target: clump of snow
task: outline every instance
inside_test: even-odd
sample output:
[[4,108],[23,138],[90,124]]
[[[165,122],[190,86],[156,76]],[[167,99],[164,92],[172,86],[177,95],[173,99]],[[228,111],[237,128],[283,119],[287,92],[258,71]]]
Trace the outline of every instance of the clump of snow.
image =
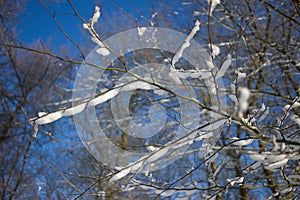
[[38,112],[38,116],[41,117],[47,114],[47,112]]
[[97,6],[95,6],[94,14],[92,18],[91,19],[91,24],[93,24],[97,22],[100,16],[100,8]]
[[247,111],[249,104],[248,102],[250,97],[251,93],[249,89],[245,87],[240,87],[242,88],[239,88],[240,95],[239,100],[239,110],[238,115],[242,120],[243,116],[243,114],[246,110]]
[[101,47],[97,49],[96,52],[101,55],[104,56],[106,56],[110,54],[109,50],[105,47]]
[[79,105],[71,107],[70,108],[63,111],[62,114],[64,116],[69,116],[77,114],[83,111],[86,106],[85,104],[79,104]]
[[38,124],[37,124],[33,122],[29,123],[33,126],[33,133],[32,137],[35,138],[37,137],[38,131]]
[[284,151],[283,150],[285,149],[282,148],[280,149],[273,149],[272,151],[258,152],[260,153],[253,152],[249,152],[249,155],[252,160],[257,161],[257,164],[255,165],[263,165],[265,169],[272,170],[270,171],[275,171],[282,167],[286,165],[289,160],[293,160],[298,159],[299,155],[299,153],[289,153],[287,152],[283,153],[279,153],[274,150]]
[[249,117],[255,119],[255,117],[258,117],[258,121],[264,120],[269,114],[269,107],[266,107],[264,103],[263,103],[259,109],[256,109],[258,108],[252,110],[253,113],[254,114]]
[[92,35],[91,39],[94,43],[98,45],[100,47],[95,51],[99,54],[103,56],[106,56],[110,54],[110,52],[107,48],[105,44],[100,40],[99,36],[96,32],[94,28],[94,24],[97,23],[99,18],[101,14],[100,12],[100,8],[97,6],[96,5],[93,16],[90,19],[89,23],[83,23],[83,28],[89,30],[90,34]]
[[118,180],[124,177],[128,174],[130,173],[131,169],[132,168],[125,168],[127,169],[122,169],[121,171],[117,173],[113,176],[112,177],[109,181],[109,182],[113,182]]
[[99,96],[91,100],[88,104],[88,106],[95,106],[104,102],[114,97],[119,93],[120,89],[118,88],[110,90],[109,90],[103,94],[102,94]]
[[220,52],[220,48],[217,46],[213,44],[209,44],[209,48],[211,48],[212,52],[211,51],[211,56],[214,58],[219,55]]
[[92,19],[91,17],[89,23],[83,23],[83,28],[85,29],[89,29],[94,26],[95,23],[97,23],[101,13],[100,12],[100,8],[97,6],[95,6],[94,13],[92,17]]
[[104,47],[103,43],[96,37],[98,36],[93,35],[91,38],[92,42],[93,42],[99,46],[102,47]]
[[266,164],[267,165],[263,168],[270,170],[278,169],[279,168],[287,164],[287,163],[289,159],[290,158],[283,158],[285,159],[278,160],[278,161]]
[[147,146],[147,150],[151,152],[157,151],[161,148],[156,147],[149,145],[151,146]]
[[74,106],[67,108],[62,109],[51,113],[41,112],[38,113],[38,117],[36,118],[31,119],[30,121],[37,125],[41,125],[51,123],[59,119],[64,116],[69,116],[77,114],[81,112],[86,108],[91,106],[95,106],[108,100],[112,98],[118,94],[120,90],[120,88],[114,88],[116,89],[109,90],[94,98],[90,100]]
[[295,121],[300,127],[300,117],[296,115],[292,115],[291,118],[294,122]]
[[289,105],[285,105],[283,109],[284,111],[288,111],[289,110],[291,106]]
[[236,71],[237,77],[238,80],[246,77],[248,75],[246,73],[242,72],[242,69],[240,68]]
[[209,15],[211,15],[217,5],[220,4],[220,0],[207,0],[208,3],[210,7],[209,8]]
[[156,17],[158,13],[156,12],[154,13],[153,13],[150,20],[149,21],[150,25],[153,27],[154,26],[154,22],[153,21],[155,17]]
[[88,29],[89,28],[89,24],[87,23],[83,23],[83,27],[84,29]]
[[[299,97],[295,99],[291,105],[288,104],[284,106],[283,110],[285,114],[284,119],[286,119],[289,115],[289,110],[293,110],[292,109],[300,107],[300,101],[299,103],[300,97]],[[300,116],[299,116],[295,114],[294,113],[291,117],[291,119],[299,125],[300,125]]]
[[[52,113],[46,114],[43,113],[45,112],[40,112],[38,115],[41,116],[41,117],[34,122],[38,125],[43,124],[47,124],[55,121],[61,118],[62,117],[62,113],[61,111],[57,111]],[[42,113],[44,114],[42,115],[41,113]]]
[[140,81],[135,81],[137,82],[132,82],[128,84],[116,86],[117,87],[109,90],[103,91],[103,93],[96,97],[72,107],[62,109],[51,113],[41,112],[38,113],[38,117],[30,120],[31,121],[33,125],[41,125],[51,123],[59,119],[64,116],[68,116],[75,115],[81,112],[86,108],[91,106],[95,106],[102,103],[107,101],[118,95],[121,90],[124,91],[129,91],[135,89],[141,89],[150,90],[157,89],[156,87],[144,82]]
[[234,138],[230,138],[232,139],[236,141],[236,142],[233,143],[234,145],[239,146],[246,146],[252,143],[253,141],[253,139],[249,138],[251,139],[241,139],[236,137],[232,137]]
[[171,64],[174,69],[175,69],[175,65],[182,56],[184,50],[190,46],[190,41],[200,29],[200,22],[197,20],[195,23],[195,24],[192,30],[188,36],[185,40],[183,44],[181,45],[179,49],[175,54],[172,60]]
[[143,36],[143,35],[147,29],[146,27],[141,27],[137,26],[138,34],[140,37]]
[[244,177],[237,177],[230,179],[226,179],[230,184],[232,186],[237,183],[238,184],[242,184],[244,180]]

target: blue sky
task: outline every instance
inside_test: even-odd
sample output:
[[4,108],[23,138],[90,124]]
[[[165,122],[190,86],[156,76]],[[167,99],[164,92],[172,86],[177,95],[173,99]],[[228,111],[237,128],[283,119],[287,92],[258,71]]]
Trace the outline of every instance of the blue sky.
[[[19,38],[25,46],[35,41],[40,40],[44,42],[50,40],[52,45],[57,46],[65,44],[66,40],[64,36],[58,28],[53,19],[40,2],[39,0],[30,0],[27,4],[25,11],[21,16],[19,26],[17,30]],[[76,43],[86,41],[87,38],[83,38],[82,30],[82,25],[78,18],[74,16],[70,6],[66,1],[62,1],[59,3],[46,3],[50,10],[51,8],[51,13],[55,13],[55,15],[64,29],[72,38]],[[72,2],[81,16],[87,21],[93,14],[95,5],[100,6],[102,15],[101,18],[102,23],[108,23],[113,21],[111,16],[115,15],[122,12],[114,6],[110,0],[72,0]],[[129,13],[135,18],[140,18],[140,12],[146,15],[150,15],[149,11],[154,1],[148,0],[139,1],[135,0],[116,0],[112,1],[119,7],[122,8]],[[114,19],[115,22],[118,19]]]

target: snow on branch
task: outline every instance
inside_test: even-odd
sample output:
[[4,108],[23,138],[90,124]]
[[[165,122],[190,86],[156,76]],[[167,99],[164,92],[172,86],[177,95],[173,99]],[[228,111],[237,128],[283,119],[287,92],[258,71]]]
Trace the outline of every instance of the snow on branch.
[[188,36],[178,50],[175,54],[172,60],[171,64],[173,69],[175,69],[175,65],[178,60],[182,57],[184,50],[190,46],[190,41],[196,34],[198,30],[199,32],[200,28],[200,22],[197,20],[195,23],[195,24],[192,30]]
[[94,43],[98,45],[100,47],[95,51],[99,54],[103,56],[106,56],[110,54],[110,52],[107,48],[105,44],[100,40],[99,36],[96,32],[94,28],[94,24],[97,23],[101,13],[100,12],[100,8],[97,6],[96,6],[94,11],[94,15],[90,19],[89,23],[83,23],[83,27],[84,29],[88,29],[91,35],[92,35],[91,39]]
[[[289,116],[289,110],[290,110],[300,107],[300,97],[299,97],[294,100],[293,101],[291,105],[289,104],[285,105],[283,109],[283,110],[285,114],[285,117],[284,115],[283,120]],[[291,117],[291,119],[295,122],[300,126],[300,116],[296,114],[293,114]]]
[[34,126],[39,125],[48,124],[58,120],[63,117],[75,115],[81,112],[88,107],[95,106],[102,103],[107,101],[118,95],[121,90],[124,91],[130,91],[133,89],[141,89],[150,90],[157,89],[157,87],[142,81],[137,80],[126,84],[115,86],[115,88],[108,90],[107,90],[95,97],[79,104],[71,107],[61,109],[57,111],[49,113],[44,112],[40,112],[38,113],[38,117],[33,118],[28,121]]
[[[149,154],[143,156],[136,161],[128,164],[127,166],[121,167],[116,167],[117,172],[111,174],[110,182],[116,181],[124,177],[130,173],[143,173],[146,175],[148,175],[156,162],[163,158],[175,155],[180,156],[182,152],[179,151],[184,146],[190,146],[193,142],[202,140],[202,142],[212,137],[212,133],[203,133],[201,134],[196,131],[192,131],[188,136],[181,138],[175,142],[171,141],[162,147],[155,147],[151,146],[147,147]],[[211,148],[211,152],[204,156],[207,157],[206,162],[212,162],[218,157],[218,153],[213,153]],[[203,147],[205,152],[209,151],[208,146]],[[184,152],[185,155],[188,152]]]
[[211,56],[214,58],[220,54],[220,49],[217,45],[211,44],[209,44],[209,48],[210,48],[212,52],[211,51]]
[[137,26],[138,35],[141,37],[142,35],[143,37],[143,35],[147,29],[146,27],[141,27]]
[[65,116],[70,116],[75,115],[81,112],[86,108],[88,107],[97,105],[106,101],[112,98],[118,94],[119,92],[119,87],[115,89],[109,90],[103,93],[97,97],[72,107],[66,108],[50,113],[43,112],[39,112],[37,118],[30,119],[30,121],[34,121],[36,125],[41,125],[51,123]]
[[257,165],[263,165],[265,169],[272,170],[270,171],[275,171],[279,169],[287,164],[289,160],[295,160],[299,159],[299,155],[300,156],[298,152],[289,153],[289,152],[280,153],[273,151],[266,151],[262,152],[258,152],[260,153],[253,152],[249,152],[250,158],[255,161],[257,161]]
[[220,4],[220,0],[207,0],[207,1],[209,5],[209,15],[210,17],[212,13],[217,5]]
[[230,179],[226,179],[229,183],[232,187],[234,184],[242,184],[244,180],[244,177],[237,177]]
[[242,139],[237,137],[233,137],[230,139],[234,140],[234,141],[233,145],[240,146],[246,146],[251,144],[254,140],[255,139],[249,138]]
[[221,70],[218,70],[216,77],[216,79],[223,77],[226,71],[230,65],[232,61],[232,56],[229,54],[228,54],[226,59],[223,63],[220,69]]
[[95,23],[97,23],[101,13],[100,12],[100,8],[97,6],[95,6],[94,14],[92,18],[90,18],[90,23],[84,23],[83,26],[84,29],[89,29],[89,28],[94,26]]

